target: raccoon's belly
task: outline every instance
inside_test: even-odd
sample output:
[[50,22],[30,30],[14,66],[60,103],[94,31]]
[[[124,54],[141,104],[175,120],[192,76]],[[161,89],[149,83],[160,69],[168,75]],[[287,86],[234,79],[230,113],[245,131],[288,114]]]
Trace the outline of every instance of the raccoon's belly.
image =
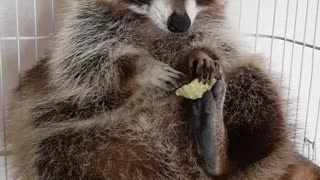
[[192,135],[190,129],[190,117],[187,116],[187,109],[178,97],[165,97],[154,101],[148,101],[151,99],[146,99],[140,102],[135,101],[134,106],[126,107],[116,114],[103,116],[99,119],[98,117],[91,119],[100,123],[93,126],[80,128],[71,128],[56,132],[50,136],[43,139],[38,145],[37,158],[34,163],[37,172],[43,176],[42,179],[48,179],[48,177],[54,177],[64,179],[137,179],[145,180],[154,179],[206,179],[204,174],[199,168],[192,143]]
[[[197,161],[194,150],[190,125],[190,116],[188,116],[186,105],[176,97],[167,97],[155,101],[145,102],[133,108],[138,110],[131,116],[126,118],[131,122],[121,126],[126,130],[122,132],[121,137],[111,145],[110,154],[109,152],[106,159],[113,159],[112,163],[108,162],[112,167],[117,169],[130,179],[192,179],[196,175],[202,174],[198,168]],[[121,147],[122,151],[113,151],[112,146]],[[108,166],[104,172],[110,171]],[[127,169],[131,169],[129,173],[125,172]],[[113,178],[118,180],[118,177]],[[125,161],[125,165],[122,163]]]
[[140,159],[146,158],[151,160],[151,168],[156,170],[154,175],[158,178],[153,177],[150,179],[192,179],[198,176],[202,177],[206,176],[200,172],[199,167],[197,164],[197,160],[193,146],[193,139],[191,129],[191,117],[188,113],[188,105],[181,102],[181,99],[174,97],[169,97],[150,103],[148,107],[142,107],[143,110],[136,115],[136,121],[134,126],[129,125],[130,127],[137,128],[136,135],[138,140],[137,144],[142,145],[140,148],[144,149],[140,155],[141,155]]
[[146,132],[150,131],[148,135],[149,138],[154,135],[159,136],[157,139],[163,139],[167,135],[171,134],[170,137],[171,141],[173,142],[184,136],[189,133],[189,127],[191,122],[190,117],[188,109],[188,104],[183,101],[182,98],[177,97],[174,95],[166,97],[163,97],[151,100],[147,97],[143,102],[139,104],[137,103],[135,107],[130,108],[132,111],[133,109],[132,116],[127,118],[133,121],[131,124],[126,125],[132,127],[132,124],[136,124],[136,126],[140,127]]

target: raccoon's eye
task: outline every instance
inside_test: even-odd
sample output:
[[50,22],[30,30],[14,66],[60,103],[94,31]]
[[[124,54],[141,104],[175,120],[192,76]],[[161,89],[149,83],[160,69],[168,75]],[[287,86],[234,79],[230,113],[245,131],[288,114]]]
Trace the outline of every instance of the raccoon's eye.
[[144,5],[152,3],[151,2],[151,0],[132,0],[133,2],[134,3],[138,5]]
[[124,0],[126,3],[138,5],[138,6],[141,5],[149,5],[151,2],[151,0]]
[[206,6],[215,1],[216,0],[196,0],[197,4],[201,6]]

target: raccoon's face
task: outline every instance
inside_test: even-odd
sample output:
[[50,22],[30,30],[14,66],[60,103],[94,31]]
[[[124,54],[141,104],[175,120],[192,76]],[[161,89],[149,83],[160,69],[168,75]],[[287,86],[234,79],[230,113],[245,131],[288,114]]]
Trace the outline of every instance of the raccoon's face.
[[197,15],[203,10],[213,6],[218,6],[224,4],[224,0],[123,0],[129,3],[129,8],[135,12],[146,16],[156,25],[161,29],[165,31],[169,31],[174,33],[178,33],[185,32],[190,28],[195,20]]

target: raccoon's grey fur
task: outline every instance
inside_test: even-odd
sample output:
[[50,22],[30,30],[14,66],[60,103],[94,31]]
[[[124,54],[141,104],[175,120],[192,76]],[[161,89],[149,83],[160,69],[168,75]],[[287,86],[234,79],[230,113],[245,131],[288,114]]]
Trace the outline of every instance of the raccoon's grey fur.
[[[136,179],[242,179],[280,179],[286,176],[290,168],[297,162],[296,153],[290,140],[286,117],[282,105],[283,100],[276,82],[266,69],[263,58],[242,51],[229,33],[224,16],[225,1],[213,1],[210,9],[199,14],[188,32],[177,34],[164,32],[158,29],[144,16],[129,10],[126,2],[111,0],[75,0],[70,3],[63,26],[57,37],[55,47],[51,55],[40,62],[24,75],[21,86],[16,89],[10,113],[10,140],[15,176],[24,180],[73,180]],[[173,68],[184,54],[199,48],[203,48],[218,57],[224,71],[227,85],[224,109],[224,120],[221,127],[227,132],[221,145],[227,156],[220,164],[215,177],[208,175],[199,164],[195,150],[190,126],[191,120],[188,106],[184,99],[175,96],[172,90],[180,85],[181,74]]]

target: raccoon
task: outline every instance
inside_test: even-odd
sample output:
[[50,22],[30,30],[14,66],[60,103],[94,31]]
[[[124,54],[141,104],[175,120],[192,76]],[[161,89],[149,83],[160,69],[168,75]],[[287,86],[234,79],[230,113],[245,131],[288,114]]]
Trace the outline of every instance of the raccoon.
[[[284,101],[276,80],[266,69],[263,58],[249,53],[242,49],[227,22],[225,15],[226,0],[73,0],[68,3],[62,27],[56,38],[55,46],[51,53],[30,70],[24,74],[21,85],[15,89],[9,115],[10,125],[9,140],[15,177],[25,180],[68,180],[147,179],[184,180],[191,179],[228,179],[232,180],[257,179],[292,179],[304,160],[300,159],[290,139],[290,132],[283,106]],[[174,90],[195,77],[202,82],[209,82],[214,78],[218,80],[211,91],[198,101],[191,102],[175,95]]]

